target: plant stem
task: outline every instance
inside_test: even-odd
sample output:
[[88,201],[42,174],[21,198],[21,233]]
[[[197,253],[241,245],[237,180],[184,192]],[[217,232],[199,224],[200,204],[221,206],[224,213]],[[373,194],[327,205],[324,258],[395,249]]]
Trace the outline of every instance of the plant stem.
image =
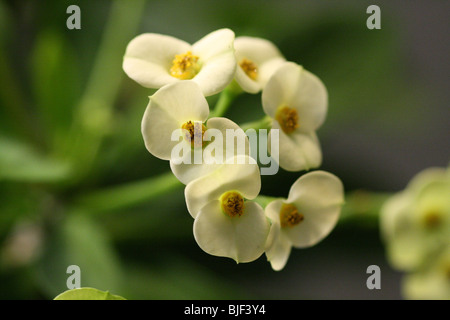
[[242,93],[242,90],[233,82],[222,91],[216,104],[214,108],[210,113],[210,117],[220,117],[224,116],[228,109],[231,105],[235,98]]
[[249,129],[259,130],[260,129],[269,129],[272,127],[272,123],[273,119],[268,116],[265,116],[259,120],[245,123],[241,125],[240,126],[244,132]]
[[110,211],[122,209],[150,201],[177,188],[183,187],[184,185],[176,179],[172,172],[168,172],[163,174],[143,180],[130,183],[98,191],[82,196],[76,200],[76,204],[89,210],[89,212],[110,212]]
[[85,91],[79,102],[75,113],[73,126],[67,142],[67,150],[63,151],[77,166],[77,177],[73,178],[78,181],[85,179],[96,157],[103,138],[111,129],[111,124],[113,120],[113,108],[123,77],[122,60],[126,45],[139,26],[140,18],[144,11],[145,1],[141,0],[134,0],[131,6],[129,1],[119,0],[112,2],[109,17]]

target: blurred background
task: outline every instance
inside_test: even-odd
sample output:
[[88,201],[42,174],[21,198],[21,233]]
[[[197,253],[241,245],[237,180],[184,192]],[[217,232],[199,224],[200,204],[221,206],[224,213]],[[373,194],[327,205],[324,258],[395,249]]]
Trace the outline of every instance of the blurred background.
[[[403,299],[401,291],[402,274],[388,266],[379,230],[377,212],[385,195],[401,190],[416,173],[430,166],[447,167],[450,158],[449,23],[450,2],[434,0],[410,1],[290,1],[208,0],[122,1],[0,0],[0,299],[51,299],[66,290],[67,266],[78,265],[81,269],[81,285],[110,291],[129,299]],[[211,31],[224,27],[230,28],[237,34],[266,38],[276,44],[287,59],[300,64],[321,78],[329,91],[329,112],[325,123],[318,132],[324,159],[321,169],[329,171],[341,178],[349,197],[344,212],[349,218],[341,221],[328,237],[312,248],[293,250],[285,268],[279,272],[273,271],[264,256],[252,263],[236,264],[233,260],[208,255],[198,247],[192,233],[192,219],[186,210],[182,186],[172,182],[168,163],[154,157],[145,150],[140,131],[141,119],[152,91],[141,87],[122,72],[122,58],[129,41],[138,34],[148,32],[167,34],[193,43]],[[238,123],[259,119],[263,115],[259,94],[239,96],[227,116]],[[292,183],[304,172],[290,173],[280,170],[276,176],[263,176],[262,194],[285,197]],[[66,8],[73,3],[81,8],[81,30],[68,30]],[[381,8],[381,30],[368,30],[366,8],[373,3]],[[368,265],[378,265],[381,270],[381,290],[369,290],[366,286]],[[158,192],[157,183],[166,186],[166,191]],[[208,98],[212,106],[217,97]]]

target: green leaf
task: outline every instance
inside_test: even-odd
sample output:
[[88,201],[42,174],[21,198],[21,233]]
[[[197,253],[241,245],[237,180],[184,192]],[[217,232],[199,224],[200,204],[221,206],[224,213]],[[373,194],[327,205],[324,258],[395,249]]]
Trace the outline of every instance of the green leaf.
[[119,295],[114,295],[107,291],[102,291],[94,288],[90,288],[80,288],[68,290],[60,294],[53,299],[56,300],[127,300]]
[[46,131],[47,139],[52,139],[51,143],[59,147],[62,143],[69,130],[72,120],[73,111],[76,100],[81,93],[81,85],[80,76],[78,72],[79,66],[74,55],[74,50],[70,48],[66,40],[63,35],[53,30],[44,30],[37,35],[36,42],[33,49],[30,61],[31,78],[33,87],[33,92],[40,119]]
[[71,172],[71,168],[68,163],[57,160],[43,155],[38,152],[31,146],[20,141],[15,141],[4,137],[0,137],[0,180],[9,180],[21,182],[37,182],[41,183],[62,181],[67,178]]

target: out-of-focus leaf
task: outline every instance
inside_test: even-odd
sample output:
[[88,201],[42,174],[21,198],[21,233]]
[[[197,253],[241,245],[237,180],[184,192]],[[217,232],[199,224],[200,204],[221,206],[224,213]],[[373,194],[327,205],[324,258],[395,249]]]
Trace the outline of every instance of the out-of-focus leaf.
[[48,139],[53,139],[52,143],[61,144],[66,135],[69,130],[71,124],[74,106],[80,93],[80,77],[77,71],[79,69],[72,50],[68,46],[63,36],[58,32],[51,30],[45,30],[38,34],[30,60],[32,73],[31,76],[37,110],[46,132]]
[[71,173],[71,168],[69,164],[43,155],[39,153],[27,144],[2,137],[0,137],[0,180],[9,180],[23,182],[44,183],[61,181],[67,178]]
[[67,273],[68,267],[74,265],[79,267],[80,273],[80,283],[81,287],[87,287],[98,288],[102,290],[109,290],[113,292],[120,292],[122,273],[119,262],[108,236],[100,226],[87,216],[76,212],[72,212],[65,217],[55,225],[54,231],[47,239],[46,248],[44,252],[38,268],[39,272],[38,277],[44,290],[49,296],[54,297],[68,288],[67,285],[68,278],[72,276],[72,272]]
[[93,288],[79,288],[75,289],[68,290],[60,294],[53,299],[56,300],[127,300],[120,296],[111,294],[109,291],[103,291]]

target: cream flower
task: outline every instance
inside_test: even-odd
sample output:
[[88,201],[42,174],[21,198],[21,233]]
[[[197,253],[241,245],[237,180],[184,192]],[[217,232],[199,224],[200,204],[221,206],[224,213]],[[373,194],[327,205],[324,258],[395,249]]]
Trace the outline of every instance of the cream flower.
[[154,156],[164,160],[170,160],[170,165],[173,173],[182,183],[186,184],[199,177],[213,171],[227,159],[238,155],[249,154],[249,143],[244,131],[235,123],[229,119],[220,117],[207,119],[209,114],[209,106],[198,85],[192,81],[184,81],[168,85],[160,89],[151,97],[142,121],[142,133],[147,150]]
[[386,246],[388,260],[394,268],[405,271],[412,271],[418,269],[435,255],[450,245],[450,169],[438,168],[429,168],[417,174],[403,191],[399,192],[388,199],[381,209],[380,218],[380,226],[382,238]]
[[182,156],[172,156],[170,162],[170,166],[173,173],[182,183],[187,184],[197,178],[205,175],[215,170],[227,161],[226,159],[241,155],[249,155],[250,151],[248,138],[244,131],[234,122],[226,118],[219,117],[209,119],[204,127],[202,148],[193,148],[188,145],[184,148]]
[[285,59],[273,43],[265,39],[253,37],[241,36],[242,37],[237,37],[234,43],[236,59],[238,66],[236,70],[235,80],[245,92],[252,93],[258,93],[265,85],[270,77],[275,71],[279,67],[285,62]]
[[264,253],[265,245],[270,226],[269,222],[265,216],[264,211],[260,205],[252,201],[259,193],[261,186],[259,167],[254,160],[247,156],[240,156],[229,159],[214,172],[190,182],[186,187],[185,194],[187,208],[194,219],[194,237],[201,249],[212,255],[233,258],[237,263],[254,261]]
[[344,191],[342,183],[339,178],[332,174],[324,171],[315,171],[306,174],[299,178],[291,187],[287,199],[278,199],[271,202],[266,206],[265,212],[267,217],[271,220],[272,224],[267,243],[266,256],[273,269],[277,271],[283,269],[287,262],[292,248],[307,248],[315,245],[323,239],[330,233],[337,223],[344,200]]
[[320,79],[300,66],[292,62],[286,62],[272,75],[262,92],[262,104],[265,113],[273,119],[272,129],[279,129],[279,166],[288,171],[299,171],[319,167],[322,161],[322,154],[319,141],[315,132],[323,123],[327,114],[328,100],[327,90]]
[[152,33],[147,33],[137,36],[128,44],[123,61],[123,69],[129,77],[145,87],[158,89],[165,85],[184,80],[193,80],[200,86],[205,96],[213,95],[223,90],[233,79],[236,67],[236,62],[234,54],[234,32],[229,29],[219,29],[207,35],[192,45],[182,40],[170,36]]
[[209,106],[198,85],[192,81],[183,81],[168,85],[162,88],[152,95],[143,117],[141,127],[146,149],[153,155],[158,158],[165,160],[171,160],[172,151],[179,143],[178,139],[173,139],[172,136],[178,134],[178,137],[184,136],[185,143],[191,146],[193,142],[201,143],[202,139],[203,125],[209,114]]
[[418,269],[418,270],[408,274],[406,274],[402,282],[402,292],[406,299],[417,300],[450,300],[450,246],[447,246],[443,252],[434,259],[430,259],[423,268]]

